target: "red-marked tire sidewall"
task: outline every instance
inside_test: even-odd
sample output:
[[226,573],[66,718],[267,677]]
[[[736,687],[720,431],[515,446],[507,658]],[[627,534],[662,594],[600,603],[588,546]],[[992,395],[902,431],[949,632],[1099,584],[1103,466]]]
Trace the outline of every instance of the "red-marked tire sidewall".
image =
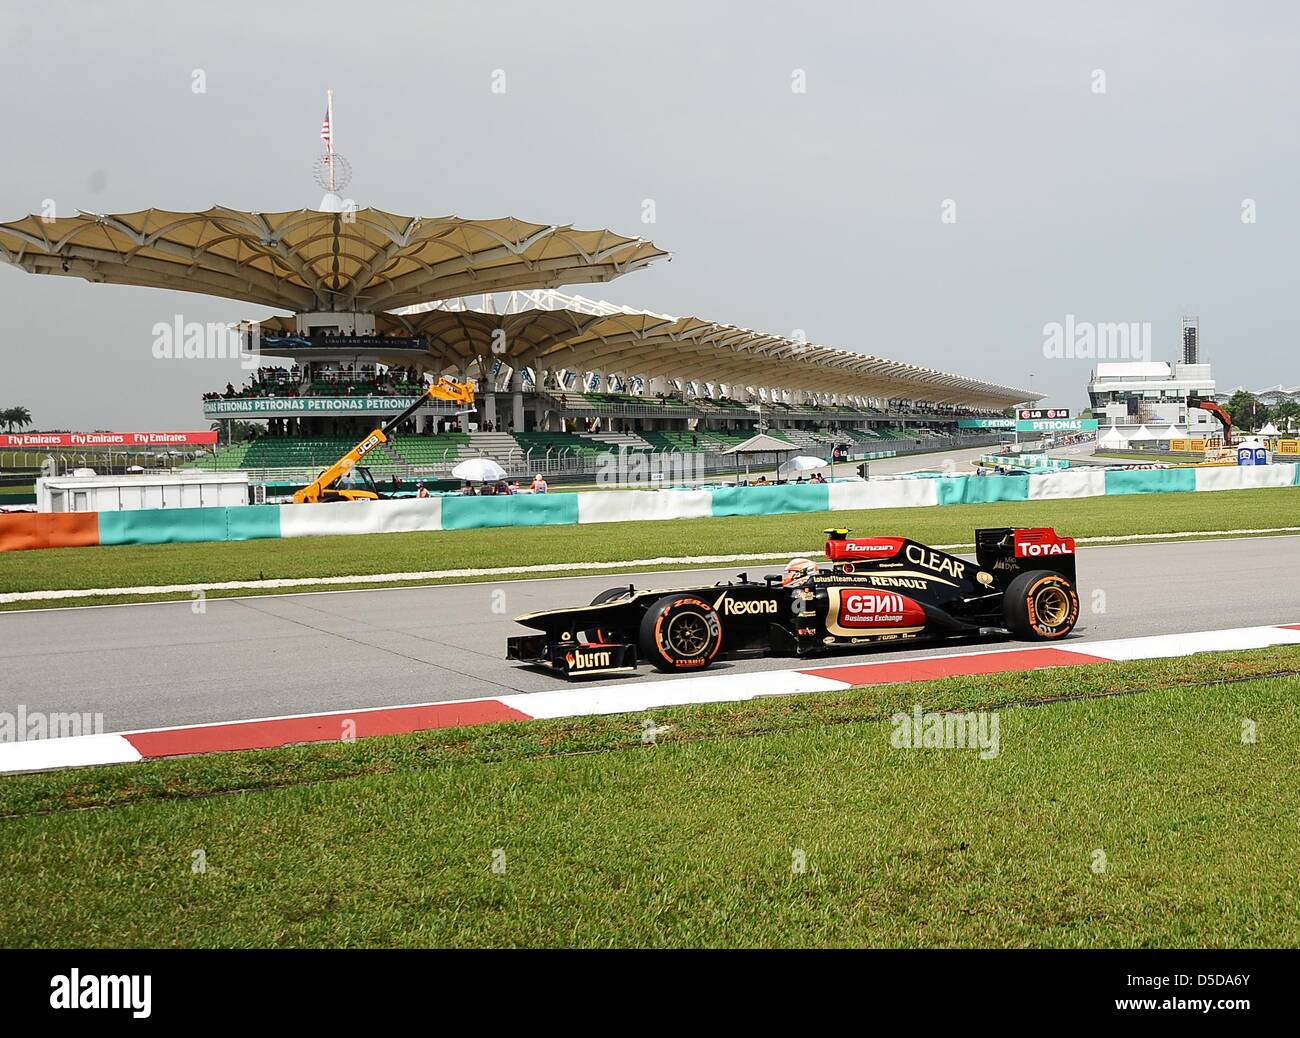
[[705,669],[714,661],[722,645],[722,628],[720,619],[711,604],[691,594],[668,596],[656,602],[648,609],[641,622],[639,642],[642,655],[661,671],[678,672]]
[[[1016,637],[1024,640],[1041,641],[1057,640],[1066,636],[1073,630],[1079,617],[1080,605],[1077,591],[1071,582],[1059,574],[1051,571],[1035,570],[1017,576],[1010,584],[1005,595],[1004,612],[1007,626]],[[1062,615],[1051,615],[1061,612],[1062,595],[1065,603]]]

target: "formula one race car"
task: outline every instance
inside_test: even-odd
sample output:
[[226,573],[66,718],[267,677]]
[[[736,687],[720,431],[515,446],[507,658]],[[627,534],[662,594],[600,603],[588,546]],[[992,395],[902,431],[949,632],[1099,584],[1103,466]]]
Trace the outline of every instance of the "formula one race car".
[[1060,640],[1074,628],[1080,611],[1075,581],[1075,541],[1048,528],[976,530],[974,563],[903,537],[851,538],[847,529],[828,530],[824,564],[796,558],[781,572],[753,582],[742,573],[733,581],[660,590],[638,590],[631,585],[607,589],[586,606],[541,611],[518,617],[515,622],[543,633],[508,638],[507,658],[573,677],[632,672],[642,657],[662,671],[678,672],[705,669],[722,655],[803,655],[925,638],[1002,634],[1028,640]]

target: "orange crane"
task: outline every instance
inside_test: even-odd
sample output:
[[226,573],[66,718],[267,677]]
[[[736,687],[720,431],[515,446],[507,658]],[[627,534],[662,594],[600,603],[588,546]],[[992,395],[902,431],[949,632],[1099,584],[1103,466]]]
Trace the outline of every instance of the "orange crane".
[[[466,406],[456,414],[468,414],[474,410],[474,387],[470,382],[459,383],[443,376],[407,409],[371,432],[347,453],[326,469],[311,483],[295,493],[293,499],[295,503],[377,500],[381,496],[368,467],[358,467],[358,463],[375,447],[390,440],[395,429],[412,416],[430,399],[446,400]],[[355,470],[366,486],[362,489],[337,489],[334,484]]]
[[1195,398],[1188,400],[1189,406],[1205,410],[1218,418],[1224,427],[1224,447],[1233,447],[1232,431],[1233,423],[1230,414],[1219,404],[1213,400]]

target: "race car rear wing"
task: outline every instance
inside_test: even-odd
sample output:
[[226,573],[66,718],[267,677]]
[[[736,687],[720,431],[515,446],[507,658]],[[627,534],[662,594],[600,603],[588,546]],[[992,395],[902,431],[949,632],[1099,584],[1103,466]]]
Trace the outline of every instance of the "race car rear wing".
[[1075,550],[1075,539],[1057,534],[1054,528],[998,528],[976,530],[975,540],[977,562],[980,568],[1000,576],[1004,574],[1011,576],[1025,571],[1042,569],[1058,573],[1072,582],[1076,581]]

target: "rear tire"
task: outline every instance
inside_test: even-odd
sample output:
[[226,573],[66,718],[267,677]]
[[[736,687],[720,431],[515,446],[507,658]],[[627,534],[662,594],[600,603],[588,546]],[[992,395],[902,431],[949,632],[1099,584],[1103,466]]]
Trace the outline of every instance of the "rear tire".
[[1012,580],[1005,594],[1003,608],[1006,625],[1015,637],[1024,640],[1053,640],[1065,637],[1075,628],[1080,609],[1077,591],[1072,583],[1060,574],[1045,570],[1035,570],[1021,574]]
[[624,586],[622,587],[610,588],[600,593],[592,599],[590,605],[594,606],[608,603],[628,594],[628,588]]
[[709,603],[691,594],[677,594],[660,599],[649,608],[642,619],[639,634],[639,645],[642,655],[661,671],[673,672],[708,668],[717,655],[722,643],[722,626],[717,613]]

